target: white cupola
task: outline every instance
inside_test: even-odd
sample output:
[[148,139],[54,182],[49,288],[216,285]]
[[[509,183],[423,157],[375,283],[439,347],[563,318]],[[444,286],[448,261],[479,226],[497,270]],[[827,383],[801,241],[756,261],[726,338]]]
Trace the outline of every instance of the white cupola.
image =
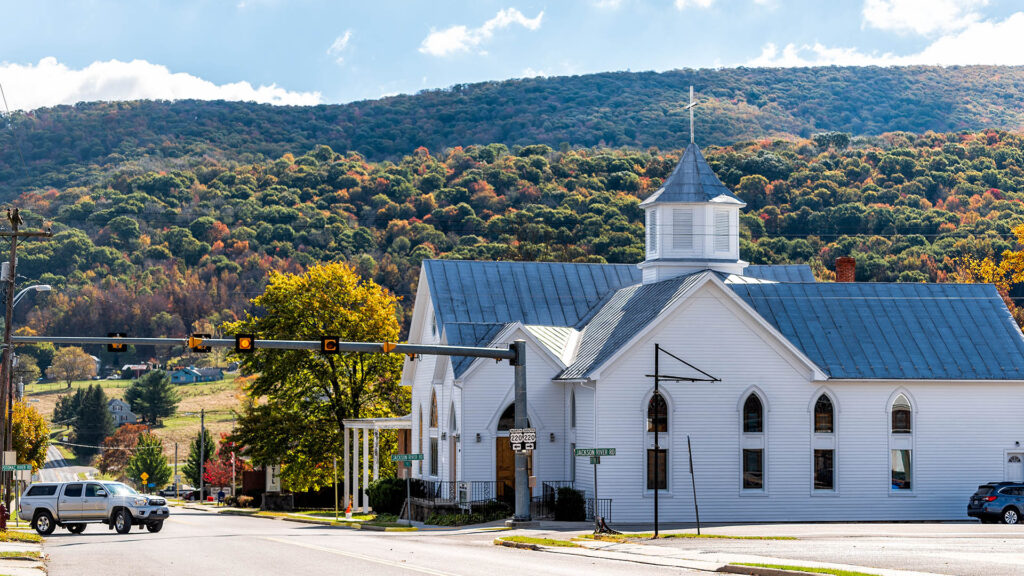
[[646,211],[646,259],[638,265],[642,271],[643,283],[647,284],[700,270],[709,269],[728,274],[742,274],[748,263],[739,259],[739,210],[746,205],[722,183],[705,160],[696,144],[690,142],[677,167],[658,190],[639,205]]

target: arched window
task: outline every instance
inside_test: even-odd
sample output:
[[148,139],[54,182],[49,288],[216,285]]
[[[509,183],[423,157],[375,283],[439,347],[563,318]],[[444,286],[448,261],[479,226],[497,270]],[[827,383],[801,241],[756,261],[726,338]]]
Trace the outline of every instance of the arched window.
[[449,417],[449,431],[453,433],[457,432],[457,415],[456,415],[454,403],[450,404]]
[[664,399],[659,393],[655,393],[651,398],[648,404],[647,415],[647,431],[652,432],[656,431],[660,433],[668,431],[667,405]]
[[744,433],[763,433],[763,405],[759,398],[756,394],[751,394],[744,403],[743,414],[743,429]]
[[571,428],[576,428],[577,422],[577,414],[576,399],[574,390],[572,390],[570,398],[570,424]]
[[437,404],[436,391],[432,391],[431,399],[430,414],[430,421],[429,426],[432,428],[438,428],[438,415]]
[[[515,407],[514,403],[507,407],[498,420],[497,431],[501,432],[504,431],[508,431],[513,428],[515,428]],[[527,419],[527,428],[530,427],[529,419]]]
[[891,417],[892,434],[908,434],[912,433],[912,410],[909,401],[904,394],[900,394],[894,401],[892,405]]
[[814,431],[817,433],[832,433],[834,430],[834,411],[832,401],[826,394],[822,394],[818,399],[815,405],[814,412]]
[[418,411],[418,452],[422,454],[423,448],[423,409],[421,404]]

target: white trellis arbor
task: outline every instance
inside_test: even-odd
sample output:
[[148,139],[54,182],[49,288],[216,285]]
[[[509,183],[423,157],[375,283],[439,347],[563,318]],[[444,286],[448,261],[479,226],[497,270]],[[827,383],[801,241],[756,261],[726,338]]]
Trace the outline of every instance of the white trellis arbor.
[[[411,414],[402,417],[382,418],[349,419],[343,420],[344,428],[343,453],[344,471],[343,498],[341,506],[345,508],[352,497],[353,511],[358,510],[364,513],[371,511],[366,491],[370,483],[370,463],[372,458],[372,481],[379,479],[380,457],[380,430],[408,430],[411,435],[412,422]],[[360,452],[362,456],[363,469],[361,476],[359,472]],[[372,453],[369,447],[372,439]]]

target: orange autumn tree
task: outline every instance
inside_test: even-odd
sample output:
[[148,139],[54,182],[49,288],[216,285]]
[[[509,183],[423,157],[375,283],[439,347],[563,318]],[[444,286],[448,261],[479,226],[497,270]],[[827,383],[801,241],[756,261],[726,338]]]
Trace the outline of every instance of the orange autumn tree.
[[958,280],[965,283],[990,283],[995,285],[1011,313],[1019,326],[1024,326],[1024,309],[1019,308],[1014,302],[1010,295],[1011,290],[1024,282],[1024,224],[1012,228],[1018,247],[1014,250],[1007,250],[1002,253],[1001,258],[997,263],[991,256],[981,259],[970,256],[959,259]]

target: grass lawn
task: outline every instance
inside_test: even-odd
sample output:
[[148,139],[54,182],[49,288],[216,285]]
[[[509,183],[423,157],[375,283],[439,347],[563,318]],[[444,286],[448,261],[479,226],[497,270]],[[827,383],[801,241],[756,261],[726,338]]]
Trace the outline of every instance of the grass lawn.
[[41,557],[41,553],[37,551],[0,551],[0,558],[27,558],[38,559]]
[[801,566],[749,563],[732,563],[733,565],[755,567],[776,569],[781,570],[798,571],[819,574],[825,574],[835,576],[877,576],[877,575],[863,572],[838,569]]
[[509,536],[498,539],[501,540],[519,543],[532,544],[553,547],[579,547],[579,545],[571,541],[546,538],[539,538],[524,536]]
[[9,530],[5,532],[0,532],[0,542],[15,542],[38,543],[43,543],[43,537],[34,532],[23,532],[15,530]]
[[[723,539],[746,540],[798,540],[794,537],[778,536],[735,536],[718,534],[672,533],[660,533],[658,538],[672,539],[670,538],[695,539]],[[599,535],[587,534],[579,536],[584,539],[625,541],[631,539],[652,539],[654,536],[653,531],[649,533],[600,534]]]

